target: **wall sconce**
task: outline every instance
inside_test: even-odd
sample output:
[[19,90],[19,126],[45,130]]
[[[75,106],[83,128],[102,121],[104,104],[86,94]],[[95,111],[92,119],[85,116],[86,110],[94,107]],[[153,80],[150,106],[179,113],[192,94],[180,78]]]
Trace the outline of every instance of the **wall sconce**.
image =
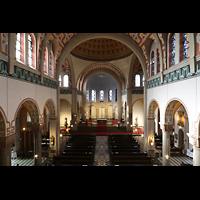
[[62,132],[61,134],[60,132],[60,138],[64,137],[63,136]]
[[53,135],[51,138],[50,136],[50,144],[53,145],[54,145],[55,141],[55,139]]
[[169,155],[165,155],[165,157],[168,161],[169,158]]
[[34,158],[35,156],[35,159],[38,159],[38,154],[35,154]]
[[149,143],[152,147],[154,143],[153,141],[153,137],[150,137],[149,139]]
[[23,128],[23,131],[27,130],[25,129],[27,128]]

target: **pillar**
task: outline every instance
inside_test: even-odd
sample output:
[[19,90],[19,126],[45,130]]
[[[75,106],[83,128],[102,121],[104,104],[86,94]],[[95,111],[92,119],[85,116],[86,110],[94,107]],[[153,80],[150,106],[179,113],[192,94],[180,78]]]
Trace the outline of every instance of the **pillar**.
[[83,90],[82,95],[82,118],[85,123],[86,120],[86,92],[87,91]]
[[144,91],[143,89],[144,93],[144,152],[146,152],[148,147],[148,126],[147,122],[148,124],[147,120],[148,122],[147,117],[147,109],[148,111],[147,104],[147,79],[145,79],[144,84]]
[[72,128],[72,132],[75,131],[77,131],[78,124],[77,123],[77,90],[76,88],[72,88],[72,123],[73,127]]
[[132,88],[127,88],[127,122],[126,127],[128,132],[131,131],[132,131],[132,126],[131,128],[132,122]]
[[41,143],[42,141],[41,134],[42,136],[43,125],[45,124],[34,123],[36,124],[31,124],[31,127],[34,134],[34,152],[35,166],[42,166],[42,147]]
[[11,148],[15,142],[15,140],[16,134],[6,137],[0,137],[0,166],[11,166]]
[[49,118],[50,122],[50,147],[51,149],[56,151],[56,155],[60,154],[59,153],[59,145],[60,147],[59,142],[60,132],[57,132],[57,118]]
[[190,144],[194,145],[193,146],[193,166],[200,166],[200,138],[195,134],[188,133],[187,135],[189,136]]
[[196,147],[198,146],[193,146],[193,166],[200,166],[200,148]]
[[[59,79],[60,71],[60,67],[58,67],[57,70],[57,118],[50,118],[50,120],[55,120],[54,121],[53,123],[52,121],[54,128],[56,125],[56,134],[57,132],[56,137],[56,155],[59,156],[60,154],[60,92]],[[51,125],[51,121],[50,122],[50,127]]]
[[155,129],[154,122],[155,118],[153,117],[149,117],[147,118],[148,120],[147,124],[148,126],[148,140],[147,149],[148,151],[153,150],[154,150],[155,145],[154,144],[154,135]]
[[164,127],[161,128],[163,129],[162,136],[162,158],[163,166],[170,166],[170,136],[172,133],[174,128],[174,124],[164,124]]

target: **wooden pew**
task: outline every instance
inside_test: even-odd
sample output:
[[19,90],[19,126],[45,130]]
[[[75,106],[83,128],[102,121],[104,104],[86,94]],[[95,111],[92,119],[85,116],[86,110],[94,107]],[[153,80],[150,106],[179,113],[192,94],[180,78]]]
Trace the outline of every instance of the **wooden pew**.
[[94,160],[94,153],[95,143],[96,137],[92,135],[93,136],[81,135],[71,135],[69,139],[66,143],[66,146],[62,153],[61,151],[61,156],[55,157],[54,158],[54,165],[59,166],[90,166],[93,164]]

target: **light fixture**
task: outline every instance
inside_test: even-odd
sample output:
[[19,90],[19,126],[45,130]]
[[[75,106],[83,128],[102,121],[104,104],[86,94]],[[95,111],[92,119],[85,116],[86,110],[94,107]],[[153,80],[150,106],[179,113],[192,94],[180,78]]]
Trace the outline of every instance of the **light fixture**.
[[24,132],[26,129],[27,128],[23,128]]
[[165,157],[168,161],[169,158],[169,155],[165,155]]
[[35,156],[35,159],[38,159],[38,154],[35,154],[34,158]]

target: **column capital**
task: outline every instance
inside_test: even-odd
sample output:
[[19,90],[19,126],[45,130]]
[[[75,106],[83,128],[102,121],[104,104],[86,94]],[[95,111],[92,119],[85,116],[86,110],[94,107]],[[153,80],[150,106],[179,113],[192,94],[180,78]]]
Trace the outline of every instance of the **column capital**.
[[147,117],[147,120],[155,120],[155,117]]
[[168,132],[173,131],[174,127],[174,124],[164,124],[165,129],[164,130]]
[[31,126],[32,131],[34,132],[38,132],[42,130],[44,125],[44,123],[38,124],[40,123],[34,123],[36,124],[32,123]]

